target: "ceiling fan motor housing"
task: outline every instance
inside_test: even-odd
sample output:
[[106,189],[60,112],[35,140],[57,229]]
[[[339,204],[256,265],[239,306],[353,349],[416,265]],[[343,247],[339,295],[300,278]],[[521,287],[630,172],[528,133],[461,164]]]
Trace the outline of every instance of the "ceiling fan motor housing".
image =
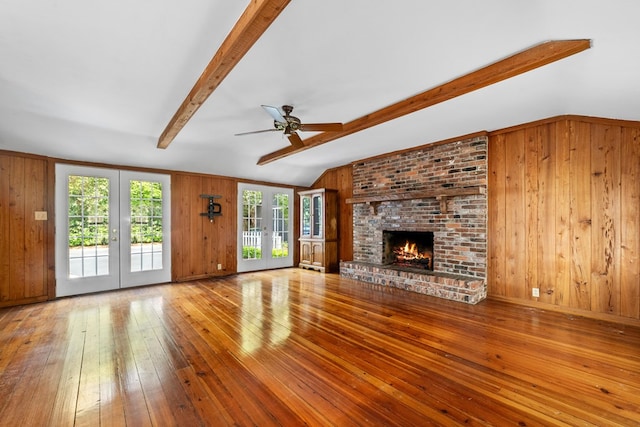
[[263,130],[241,133],[235,135],[243,135],[275,131],[282,131],[285,135],[289,136],[290,141],[293,139],[292,145],[297,146],[302,145],[302,141],[296,131],[310,131],[315,132],[342,131],[343,127],[342,123],[302,123],[298,117],[292,116],[293,106],[288,105],[284,105],[279,109],[275,107],[267,105],[260,105],[274,120],[272,129]]
[[285,135],[289,135],[293,132],[297,131],[299,128],[301,123],[300,119],[289,114],[293,111],[293,107],[289,105],[283,105],[282,108],[285,114],[283,117],[286,121],[286,123],[281,123],[277,121],[274,121],[274,126],[279,130],[284,130]]

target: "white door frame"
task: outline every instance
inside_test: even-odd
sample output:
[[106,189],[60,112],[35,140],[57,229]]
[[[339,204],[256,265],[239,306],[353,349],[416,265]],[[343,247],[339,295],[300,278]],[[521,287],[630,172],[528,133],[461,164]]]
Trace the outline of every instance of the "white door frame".
[[[56,297],[111,290],[126,287],[148,284],[169,282],[171,278],[171,256],[170,179],[170,175],[125,171],[115,169],[90,167],[57,163],[55,167],[55,223]],[[69,227],[68,214],[69,210],[68,183],[68,175],[100,177],[109,179],[109,237],[107,247],[100,250],[108,251],[108,274],[88,277],[71,277],[69,265]],[[130,183],[131,179],[161,182],[163,187],[162,219],[163,231],[162,256],[162,269],[131,273],[131,249],[130,238],[131,234]]]
[[[288,188],[242,183],[238,183],[238,218],[237,261],[236,272],[243,272],[277,268],[291,267],[293,264],[294,241],[293,237],[293,226],[295,218],[294,199],[293,189]],[[243,190],[259,191],[263,193],[262,240],[262,258],[255,260],[244,260],[242,251],[243,249]],[[288,195],[289,201],[288,242],[288,256],[281,258],[272,258],[272,237],[273,231],[272,204],[273,194],[283,193]]]
[[[121,232],[120,245],[121,260],[120,271],[121,276],[120,283],[121,288],[150,284],[171,282],[171,182],[170,175],[122,170],[120,174],[120,228]],[[130,184],[131,180],[159,182],[162,184],[162,221],[163,237],[161,253],[162,261],[162,269],[139,271],[132,271],[131,264],[131,244],[130,240],[131,232],[131,209]]]

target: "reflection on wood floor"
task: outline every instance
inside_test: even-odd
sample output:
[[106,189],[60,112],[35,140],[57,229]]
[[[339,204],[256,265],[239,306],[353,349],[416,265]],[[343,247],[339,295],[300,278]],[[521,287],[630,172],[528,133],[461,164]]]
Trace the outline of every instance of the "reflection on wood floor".
[[454,425],[565,425],[628,426],[640,424],[640,328],[489,301],[473,306],[365,284],[305,270],[287,269],[186,283],[155,286],[58,300],[41,304],[0,310],[0,422],[3,426],[142,425],[218,426],[379,425],[391,426]]

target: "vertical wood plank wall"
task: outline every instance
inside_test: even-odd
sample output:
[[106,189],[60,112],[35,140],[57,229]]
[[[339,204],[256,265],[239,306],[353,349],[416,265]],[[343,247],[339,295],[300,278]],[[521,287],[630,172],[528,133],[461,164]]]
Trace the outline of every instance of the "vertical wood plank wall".
[[313,184],[312,188],[326,188],[338,190],[338,202],[339,206],[338,219],[339,234],[338,245],[338,260],[348,261],[353,260],[353,212],[352,205],[345,202],[345,200],[352,197],[353,193],[353,169],[352,164],[328,170]]
[[[186,173],[174,173],[172,177],[172,278],[179,281],[218,275],[227,275],[236,271],[236,260],[237,236],[236,232],[237,212],[237,180]],[[222,205],[222,215],[214,218],[213,222],[199,214],[207,211],[208,199],[200,198],[202,194],[218,195],[223,196],[215,201]],[[218,271],[217,264],[222,264],[222,269]]]
[[[632,122],[571,117],[491,133],[489,142],[488,283],[490,295],[521,300],[537,301],[561,307],[640,319],[640,180],[640,125]],[[540,289],[540,298],[531,297],[533,287]]]
[[[640,123],[578,117],[563,117],[491,133],[489,143],[488,210],[488,283],[490,296],[607,314],[640,320]],[[53,176],[51,172],[54,161],[40,156],[0,151],[0,307],[53,298]],[[186,173],[172,173],[172,278],[179,281],[201,277],[235,273],[236,257],[237,178]],[[326,171],[312,186],[338,189],[339,193],[340,217],[339,259],[350,260],[353,256],[353,223],[351,206],[343,202],[352,195],[352,165]],[[212,223],[198,214],[206,210],[206,202],[199,194],[220,194],[224,213]],[[49,221],[34,221],[35,210],[48,210]],[[295,236],[299,235],[298,200],[295,196]],[[540,298],[531,297],[532,287],[540,288]],[[297,243],[294,254],[294,265],[298,263]],[[223,270],[218,272],[217,263],[222,264]]]
[[[237,256],[237,188],[240,181],[235,178],[187,173],[172,173],[172,278],[176,281],[183,281],[206,277],[228,275],[236,272]],[[214,218],[213,222],[199,214],[207,211],[208,199],[200,198],[201,194],[221,195],[220,199],[214,201],[222,205],[222,215]],[[299,234],[298,215],[299,203],[295,196],[292,211],[294,215],[294,239],[293,243],[294,257],[294,265],[298,265],[298,245],[297,238]],[[221,271],[217,267],[218,263],[222,265]]]
[[[48,295],[47,221],[35,221],[35,211],[47,211],[47,187],[45,186],[47,174],[47,159],[34,157],[0,153],[0,307],[46,300]],[[53,220],[49,211],[49,221]]]
[[[0,150],[0,307],[43,301],[55,298],[54,207],[55,176],[54,172],[56,160],[41,156]],[[198,174],[174,172],[172,176],[172,280],[180,281],[211,276],[232,274],[236,272],[237,248],[236,228],[237,216],[237,187],[239,180],[235,178]],[[222,204],[223,215],[215,218],[213,223],[199,214],[206,211],[208,200],[201,198],[200,194],[218,194],[223,197],[215,201]],[[298,203],[294,197],[294,236],[298,236],[299,228],[297,219]],[[48,211],[48,221],[35,221],[35,211]],[[298,263],[297,244],[295,240],[294,249],[294,266]],[[222,269],[218,271],[217,264],[222,264]]]

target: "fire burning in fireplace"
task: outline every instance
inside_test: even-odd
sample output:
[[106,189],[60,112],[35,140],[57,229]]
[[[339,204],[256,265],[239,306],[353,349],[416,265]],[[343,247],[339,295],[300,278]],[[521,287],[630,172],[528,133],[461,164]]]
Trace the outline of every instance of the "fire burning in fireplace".
[[384,231],[384,256],[383,263],[404,267],[433,270],[433,233],[428,232]]
[[432,270],[432,261],[433,255],[431,251],[420,252],[416,243],[407,241],[404,246],[396,247],[392,249],[395,256],[395,263],[400,265],[423,268]]

